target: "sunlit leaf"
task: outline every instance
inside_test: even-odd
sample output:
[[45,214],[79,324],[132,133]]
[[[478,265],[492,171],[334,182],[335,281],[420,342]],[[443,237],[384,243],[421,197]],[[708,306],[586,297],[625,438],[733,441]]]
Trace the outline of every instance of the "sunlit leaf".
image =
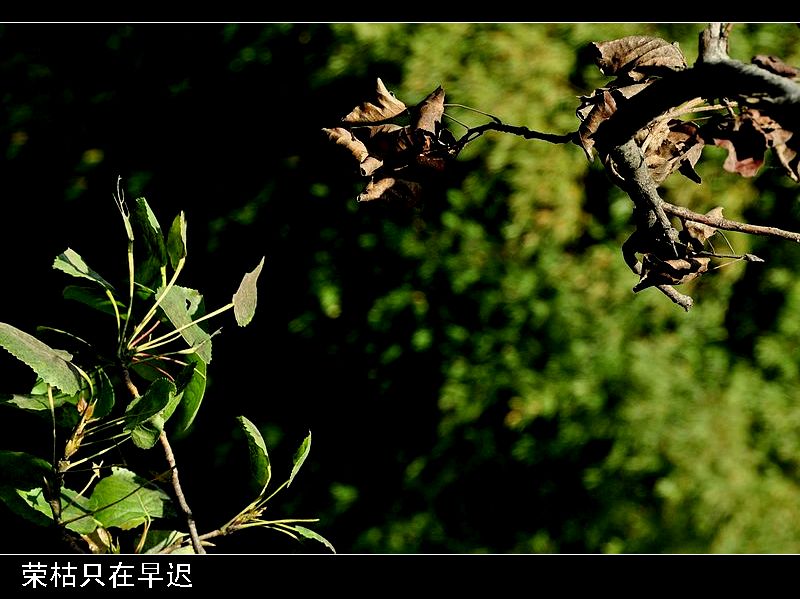
[[[147,533],[141,552],[145,554],[156,554],[167,548],[175,545],[187,537],[186,533],[181,532],[174,530],[154,530],[150,529]],[[188,546],[170,551],[170,555],[181,554],[193,554],[194,552],[190,544]]]
[[36,338],[6,323],[0,323],[0,345],[18,359],[33,369],[36,374],[47,383],[69,395],[77,394],[80,384],[79,377],[69,363],[72,359],[72,355],[65,351],[53,349]]
[[178,390],[183,394],[176,412],[171,421],[175,434],[179,437],[188,431],[195,418],[204,397],[207,381],[207,364],[193,353],[187,356],[189,363],[183,372],[187,372],[188,380],[182,381],[183,373],[176,380]]
[[94,281],[106,288],[113,291],[113,286],[86,264],[78,253],[68,248],[54,260],[53,267],[75,277],[84,278]]
[[287,524],[285,527],[299,534],[300,536],[314,540],[319,542],[326,546],[332,553],[336,553],[333,545],[321,535],[310,529],[301,525],[295,524]]
[[171,515],[171,499],[167,494],[133,472],[121,467],[112,467],[112,474],[101,479],[96,485],[91,495],[91,499],[96,510],[94,517],[104,528],[116,527],[125,530],[131,529],[153,519]]
[[136,280],[141,283],[148,284],[155,284],[159,279],[161,268],[166,265],[168,260],[166,245],[161,227],[153,211],[144,197],[136,198],[133,214],[133,222],[141,233],[137,238],[143,251],[139,253],[139,257],[136,267]]
[[174,219],[169,230],[166,244],[171,266],[175,269],[179,262],[187,256],[187,224],[184,213],[182,210]]
[[251,477],[251,482],[254,488],[259,489],[262,496],[271,479],[271,465],[266,445],[259,430],[250,420],[243,416],[239,416],[238,419],[245,433],[247,440],[249,453]]
[[614,40],[594,43],[597,53],[596,62],[604,74],[617,76],[626,75],[633,81],[638,81],[652,75],[660,74],[666,71],[677,71],[685,69],[687,65],[685,58],[677,44],[672,44],[660,38],[648,36],[635,35]]
[[375,103],[367,101],[355,108],[342,119],[342,123],[353,124],[378,122],[392,118],[402,113],[406,110],[405,104],[396,98],[385,86],[381,79],[377,79],[376,99]]
[[[162,300],[160,306],[163,311],[176,329],[190,324],[202,300],[202,295],[194,289],[173,285]],[[192,325],[181,330],[181,335],[190,347],[198,347],[197,355],[207,363],[211,362],[212,347],[210,334],[205,331],[198,325]],[[160,295],[164,292],[163,287],[156,291]]]
[[[61,498],[61,521],[65,523],[66,528],[81,534],[90,534],[97,528],[98,523],[92,515],[94,504],[92,500],[81,495],[71,489],[62,487]],[[52,522],[53,515],[51,507],[45,497],[41,486],[29,489],[18,489],[17,493],[28,505],[42,514]]]
[[250,323],[255,313],[257,302],[257,282],[264,263],[265,257],[264,256],[254,270],[244,275],[238,289],[232,299],[234,306],[234,314],[238,325],[243,327]]
[[296,452],[293,461],[293,467],[289,478],[287,482],[287,487],[290,486],[292,482],[302,466],[310,451],[311,445],[311,431],[309,433]]
[[133,400],[127,407],[124,417],[125,421],[124,430],[131,434],[131,439],[137,447],[148,449],[156,443],[165,423],[165,412],[173,410],[176,399],[176,389],[174,384],[167,379],[162,378],[151,383],[144,395]]

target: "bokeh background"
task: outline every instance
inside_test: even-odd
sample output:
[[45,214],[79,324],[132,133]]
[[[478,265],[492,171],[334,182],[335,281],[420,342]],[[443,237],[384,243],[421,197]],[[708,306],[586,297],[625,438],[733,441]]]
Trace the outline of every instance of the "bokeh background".
[[[0,320],[29,331],[46,324],[78,331],[92,321],[59,295],[68,278],[51,268],[53,258],[70,246],[106,278],[125,277],[125,238],[112,196],[119,176],[129,199],[144,195],[164,224],[182,209],[187,215],[189,256],[182,284],[200,289],[208,306],[226,304],[242,276],[266,256],[255,320],[245,330],[228,321],[215,342],[207,394],[191,435],[174,443],[183,483],[201,531],[221,525],[251,499],[247,485],[247,448],[234,418],[243,414],[257,424],[267,440],[276,477],[288,477],[293,452],[311,430],[312,452],[294,484],[271,504],[270,517],[319,517],[316,527],[342,553],[717,553],[800,553],[800,248],[789,242],[725,234],[737,252],[756,252],[767,264],[729,264],[685,287],[697,302],[688,314],[653,289],[632,294],[635,278],[623,262],[619,246],[631,232],[631,203],[578,148],[489,133],[469,145],[438,189],[416,208],[354,201],[363,187],[350,160],[320,132],[373,94],[377,77],[410,106],[442,84],[447,99],[541,131],[562,133],[577,129],[578,97],[606,83],[586,50],[587,43],[640,33],[678,42],[691,65],[703,23],[409,23],[123,24],[0,24],[0,255]],[[727,217],[800,231],[799,188],[769,161],[755,179],[723,172],[724,150],[708,147],[698,168],[702,186],[674,174],[661,190],[668,200],[701,212],[722,204]],[[800,65],[800,29],[792,23],[736,24],[731,35],[731,56],[748,62],[755,54],[771,54]],[[325,550],[257,529],[221,540],[216,552],[285,553]],[[25,392],[34,374],[4,353],[0,358],[0,392]],[[37,549],[31,530],[3,539],[3,552]],[[4,449],[32,445],[34,430],[4,430]],[[447,112],[473,126],[487,121],[478,114],[454,107]],[[18,525],[2,507],[3,531]]]

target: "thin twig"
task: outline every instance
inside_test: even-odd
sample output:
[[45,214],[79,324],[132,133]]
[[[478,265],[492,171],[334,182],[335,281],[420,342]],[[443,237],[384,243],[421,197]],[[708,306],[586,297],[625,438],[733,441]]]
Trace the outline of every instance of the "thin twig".
[[535,139],[560,144],[574,142],[577,138],[577,132],[572,132],[565,134],[554,134],[535,131],[523,126],[514,126],[496,122],[494,123],[487,123],[471,129],[454,144],[453,155],[457,155],[463,148],[466,144],[489,131],[495,131],[512,134],[523,137],[525,139]]
[[697,213],[682,207],[676,206],[667,202],[663,202],[661,206],[664,212],[685,220],[690,220],[711,226],[720,229],[746,233],[748,234],[781,238],[796,242],[800,242],[800,233],[784,230],[774,227],[755,225],[743,223],[727,219],[715,217]]
[[206,554],[197,530],[193,515],[182,491],[179,479],[178,471],[175,459],[165,431],[163,429],[159,438],[172,474],[172,482],[174,491],[180,507],[183,512],[186,519],[193,548],[196,554]]

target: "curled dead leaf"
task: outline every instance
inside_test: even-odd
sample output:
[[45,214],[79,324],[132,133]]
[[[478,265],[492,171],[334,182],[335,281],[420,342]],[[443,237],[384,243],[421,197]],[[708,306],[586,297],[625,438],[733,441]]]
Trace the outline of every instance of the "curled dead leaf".
[[376,103],[370,102],[365,102],[356,107],[342,119],[342,122],[348,124],[355,124],[372,123],[390,119],[403,113],[406,109],[406,105],[392,94],[385,86],[379,77],[377,80],[376,92],[377,98]]
[[710,261],[709,257],[688,257],[684,259],[677,259],[663,260],[652,254],[644,254],[642,261],[642,273],[639,283],[632,289],[636,293],[648,287],[662,285],[679,285],[690,281],[698,277],[707,271]]
[[361,175],[365,177],[371,175],[379,168],[383,165],[383,161],[378,158],[374,156],[369,156],[360,163],[360,167],[359,171]]
[[371,179],[362,193],[357,196],[357,202],[368,202],[377,200],[392,201],[400,201],[408,205],[415,205],[421,196],[421,185],[414,181],[399,179],[392,177],[385,177],[380,179]]
[[[717,228],[706,224],[690,220],[686,220],[683,224],[683,228],[679,233],[679,238],[688,245],[695,251],[702,251],[707,241],[717,232]],[[723,215],[723,207],[719,206],[707,211],[706,216],[722,219]]]
[[593,136],[602,122],[608,119],[617,109],[616,101],[611,92],[607,90],[604,90],[592,97],[593,103],[592,108],[588,111],[579,128],[578,133],[579,142],[585,153],[588,160],[592,161],[594,157],[594,141]]
[[704,142],[698,133],[699,129],[694,123],[675,119],[660,119],[644,130],[639,132],[644,138],[641,145],[652,179],[656,184],[660,184],[671,174],[677,170],[697,183],[701,182],[694,168],[702,153]]
[[425,130],[435,134],[438,131],[444,111],[444,105],[445,93],[443,88],[440,86],[430,94],[414,108],[415,117],[414,122],[414,128]]
[[335,128],[323,128],[322,130],[327,136],[329,140],[334,142],[338,145],[342,146],[352,154],[359,164],[370,154],[365,144],[355,137],[349,130],[339,127]]
[[677,43],[672,44],[660,38],[648,36],[629,36],[614,40],[593,43],[597,54],[595,60],[604,75],[624,76],[633,81],[640,81],[653,75],[658,75],[668,71],[677,71],[685,69],[688,65]]
[[593,136],[601,124],[615,113],[621,103],[632,97],[648,86],[653,80],[617,87],[598,88],[591,96],[580,96],[581,104],[576,111],[576,115],[582,122],[579,128],[578,134],[580,145],[583,149],[589,161],[593,160],[593,156],[595,142]]

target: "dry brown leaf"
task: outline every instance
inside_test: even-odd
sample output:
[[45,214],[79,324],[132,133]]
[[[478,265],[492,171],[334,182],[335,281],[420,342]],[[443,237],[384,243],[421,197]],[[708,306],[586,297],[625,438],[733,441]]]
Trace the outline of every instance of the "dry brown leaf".
[[370,154],[385,160],[409,150],[414,146],[413,141],[410,136],[411,128],[392,124],[356,127],[351,130],[356,137],[364,142]]
[[444,111],[444,105],[445,93],[442,87],[440,86],[430,94],[421,102],[415,107],[414,112],[416,116],[414,124],[415,128],[425,130],[435,134],[439,128]]
[[694,170],[694,166],[700,158],[704,144],[698,133],[699,128],[694,123],[673,119],[661,119],[650,126],[642,143],[642,148],[645,155],[645,160],[653,180],[656,184],[660,184],[671,174],[677,170],[699,184],[701,179]]
[[[680,233],[681,240],[690,245],[694,251],[702,251],[705,244],[717,231],[715,227],[694,221],[690,220],[686,220],[683,225],[683,229]],[[719,206],[707,211],[706,216],[722,219],[723,215],[723,207]]]
[[798,145],[793,132],[784,128],[768,115],[754,108],[746,108],[732,121],[724,122],[705,135],[711,138],[713,143],[728,150],[728,155],[723,165],[724,169],[748,177],[755,176],[764,162],[764,155],[767,149],[772,149],[785,169],[788,176],[796,181],[800,181],[800,171],[798,171],[797,156]]
[[369,156],[360,163],[360,167],[359,171],[361,175],[365,177],[370,176],[379,168],[383,165],[383,161],[375,156]]
[[366,202],[378,200],[391,201],[400,201],[408,205],[414,205],[419,199],[421,195],[421,186],[418,182],[390,177],[386,177],[379,179],[371,179],[362,193],[357,196],[357,202]]
[[680,259],[662,260],[651,254],[644,254],[642,262],[642,273],[639,283],[632,289],[636,293],[648,287],[662,285],[678,285],[693,280],[707,271],[710,261],[709,257],[690,257],[686,259]]
[[361,163],[369,154],[367,147],[348,130],[340,127],[330,129],[324,128],[321,130],[327,135],[328,139],[345,148],[352,154],[358,163]]
[[774,151],[785,170],[788,176],[796,182],[800,182],[800,149],[794,144],[798,140],[798,136],[793,136],[785,143],[774,147]]
[[666,71],[677,71],[685,69],[688,65],[677,43],[672,44],[660,38],[648,36],[630,36],[619,39],[594,43],[597,52],[596,63],[605,75],[625,76],[633,81],[640,81],[652,75],[662,74]]
[[348,124],[355,124],[372,123],[390,119],[403,113],[406,109],[406,105],[389,92],[379,77],[377,80],[377,103],[367,102],[362,103],[343,118],[342,122]]
[[594,100],[594,105],[586,114],[586,116],[580,126],[578,132],[580,143],[589,161],[593,160],[594,139],[592,137],[602,122],[609,118],[617,109],[616,101],[611,92],[606,89],[592,97]]

